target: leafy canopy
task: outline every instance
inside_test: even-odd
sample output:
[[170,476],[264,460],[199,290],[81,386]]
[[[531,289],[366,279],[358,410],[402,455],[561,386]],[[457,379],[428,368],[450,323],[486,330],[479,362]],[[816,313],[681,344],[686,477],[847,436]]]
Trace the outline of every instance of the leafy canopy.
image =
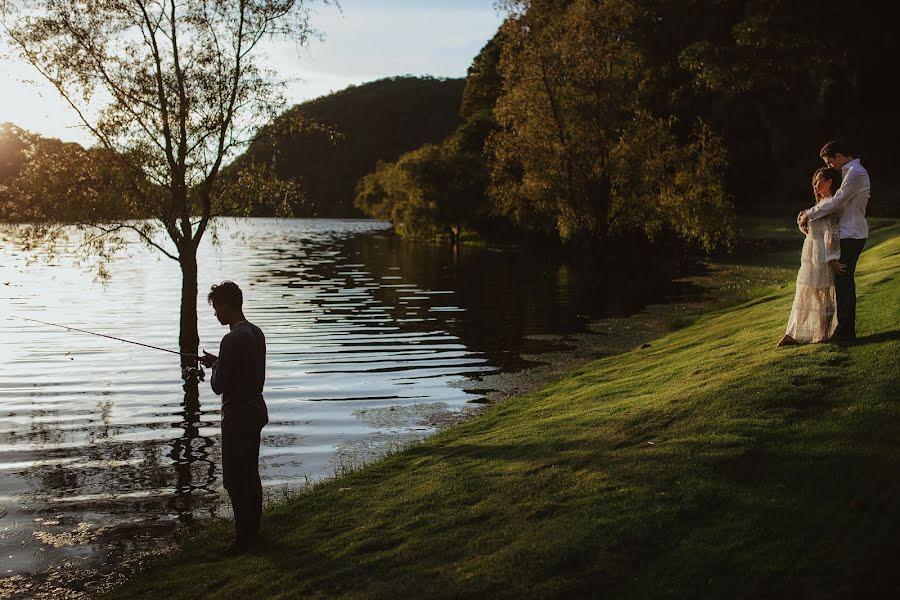
[[719,138],[699,120],[688,137],[679,134],[673,114],[659,113],[651,103],[652,82],[660,75],[652,68],[638,26],[647,15],[640,3],[632,0],[574,0],[566,2],[544,0],[504,2],[511,15],[503,26],[506,39],[500,61],[502,90],[494,110],[499,130],[488,140],[491,163],[491,195],[498,210],[523,226],[557,232],[562,239],[583,238],[606,240],[612,236],[637,231],[650,238],[665,233],[706,250],[731,243],[731,207],[724,185],[724,148]]
[[[252,137],[254,131],[272,118],[284,102],[278,75],[266,67],[262,41],[284,35],[303,45],[314,32],[309,25],[308,2],[300,0],[193,0],[189,2],[172,0],[23,0],[3,7],[3,27],[21,57],[31,63],[60,93],[108,155],[121,169],[129,216],[151,215],[155,224],[129,228],[170,257],[179,259],[184,252],[193,253],[213,217],[240,209],[228,187],[242,178],[218,179],[222,168]],[[165,231],[175,248],[165,247],[153,233],[157,229]],[[65,219],[66,215],[50,211],[43,217]],[[119,215],[102,214],[91,225]],[[282,185],[281,197],[296,192]],[[256,200],[245,196],[240,205]],[[269,191],[276,183],[261,186]]]

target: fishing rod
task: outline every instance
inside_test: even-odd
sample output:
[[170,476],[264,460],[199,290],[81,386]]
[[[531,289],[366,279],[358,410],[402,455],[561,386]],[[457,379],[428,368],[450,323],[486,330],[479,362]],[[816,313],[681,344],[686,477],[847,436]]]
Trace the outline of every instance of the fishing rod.
[[[86,334],[144,347],[185,357],[198,361],[200,360],[198,355],[194,354],[180,352],[122,338],[105,334],[89,331],[66,325],[53,323],[35,319],[22,317],[15,315],[10,315],[11,317],[25,321],[32,322]],[[203,372],[202,367],[191,367],[189,366],[184,369],[184,376],[191,374],[197,375],[203,381]]]

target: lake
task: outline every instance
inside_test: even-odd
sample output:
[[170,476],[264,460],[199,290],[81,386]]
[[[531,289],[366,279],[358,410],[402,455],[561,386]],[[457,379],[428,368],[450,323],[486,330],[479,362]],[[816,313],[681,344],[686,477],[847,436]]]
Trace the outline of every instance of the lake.
[[[214,353],[227,329],[219,325],[205,299],[210,285],[229,278],[243,287],[246,317],[264,330],[269,348],[265,396],[271,421],[262,434],[260,476],[272,497],[355,467],[424,437],[478,405],[486,391],[466,384],[490,374],[530,368],[529,356],[546,348],[545,336],[583,332],[590,321],[628,315],[676,294],[669,261],[623,260],[604,262],[586,255],[520,247],[503,250],[467,246],[457,249],[404,242],[391,234],[386,224],[365,220],[248,220],[222,220],[216,246],[208,235],[200,250],[199,327],[202,347]],[[65,254],[50,263],[7,242],[0,247],[0,547],[3,576],[59,571],[158,546],[178,524],[227,513],[230,507],[222,489],[219,450],[219,400],[204,382],[196,390],[181,380],[178,356],[14,318],[33,318],[177,350],[180,273],[177,263],[136,244],[109,265],[111,279],[105,284],[96,281],[94,268]]]

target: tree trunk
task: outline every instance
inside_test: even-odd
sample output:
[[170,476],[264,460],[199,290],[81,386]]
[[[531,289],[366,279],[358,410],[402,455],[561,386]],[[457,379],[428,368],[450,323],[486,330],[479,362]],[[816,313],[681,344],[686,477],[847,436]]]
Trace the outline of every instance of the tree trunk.
[[685,276],[689,274],[690,264],[690,256],[689,249],[683,241],[676,238],[675,242],[676,254],[678,261],[679,276]]
[[[179,348],[182,353],[197,354],[199,345],[197,305],[198,283],[198,271],[196,251],[192,244],[188,243],[181,249],[180,260],[182,275],[182,291],[181,298]],[[182,357],[183,366],[189,366]]]
[[611,180],[605,169],[599,180],[593,179],[589,180],[587,193],[589,206],[593,208],[596,221],[596,229],[593,233],[598,236],[600,241],[605,244],[609,235],[612,185]]

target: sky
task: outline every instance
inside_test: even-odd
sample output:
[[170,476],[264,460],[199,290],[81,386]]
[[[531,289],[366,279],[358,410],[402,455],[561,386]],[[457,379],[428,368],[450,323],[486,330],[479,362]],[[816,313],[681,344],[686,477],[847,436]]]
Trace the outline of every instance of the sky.
[[[323,40],[312,40],[305,49],[287,43],[269,44],[267,63],[289,82],[286,94],[289,106],[361,83],[395,75],[429,75],[437,77],[462,77],[476,54],[493,35],[501,23],[502,15],[495,9],[493,0],[340,0],[341,10],[331,6],[315,5],[312,24],[325,35]],[[0,122],[10,121],[21,127],[50,137],[90,144],[90,137],[79,126],[77,117],[30,66],[9,57],[0,57]]]

